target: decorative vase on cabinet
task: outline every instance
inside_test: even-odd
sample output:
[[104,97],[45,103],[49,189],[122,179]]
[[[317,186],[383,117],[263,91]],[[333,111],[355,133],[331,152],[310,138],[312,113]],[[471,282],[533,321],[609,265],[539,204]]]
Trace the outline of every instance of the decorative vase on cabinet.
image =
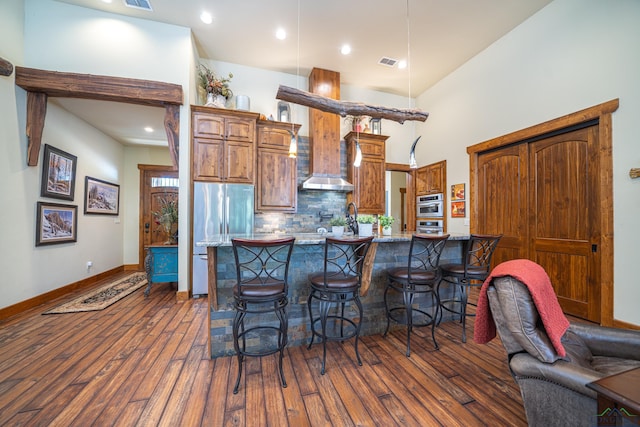
[[221,108],[225,108],[226,106],[226,98],[222,95],[216,95],[212,92],[208,92],[207,95],[205,106],[212,107]]
[[215,105],[215,97],[213,93],[208,91],[206,99],[205,106],[214,107]]

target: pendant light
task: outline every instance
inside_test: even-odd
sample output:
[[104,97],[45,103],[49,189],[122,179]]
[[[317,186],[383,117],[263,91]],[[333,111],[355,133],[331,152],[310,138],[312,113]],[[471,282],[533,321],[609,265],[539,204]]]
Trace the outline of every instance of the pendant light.
[[[297,60],[296,83],[296,88],[298,88],[300,61],[300,0],[298,0],[297,7]],[[289,158],[297,158],[297,136],[294,127],[294,122],[291,116],[290,120],[292,124],[290,132],[291,138],[289,149]]]
[[[407,63],[408,77],[409,95],[408,93],[409,106],[407,107],[411,108],[411,98],[412,94],[411,89],[411,57],[410,40],[411,36],[410,31],[410,21],[409,4],[409,0],[406,0],[406,11],[407,33]],[[413,143],[410,150],[409,163],[409,168],[414,169],[418,168],[415,156],[415,151],[416,145],[422,136],[418,136],[418,137]],[[412,132],[415,136],[415,123],[412,123]]]
[[[362,160],[362,153],[361,148],[359,142],[359,126],[356,126],[356,133],[355,146],[356,152],[354,161],[353,166],[359,168]],[[360,118],[354,118],[355,119],[353,120],[358,119]]]
[[418,137],[411,146],[410,155],[409,167],[412,169],[416,169],[417,168],[417,164],[415,156],[415,148],[417,143],[421,137],[422,136],[418,136]]

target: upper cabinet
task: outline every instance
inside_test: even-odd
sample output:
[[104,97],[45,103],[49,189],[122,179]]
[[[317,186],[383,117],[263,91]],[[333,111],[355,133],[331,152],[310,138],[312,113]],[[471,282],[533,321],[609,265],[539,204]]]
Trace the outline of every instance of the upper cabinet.
[[444,193],[446,182],[446,161],[441,161],[416,169],[416,195],[418,196],[427,194]]
[[192,106],[193,164],[193,179],[199,181],[235,183],[255,183],[255,154],[256,122],[259,114],[241,111],[221,109],[208,107]]
[[[385,143],[389,136],[373,134],[351,132],[344,137],[347,144],[347,180],[355,186],[353,192],[347,194],[347,202],[354,202],[358,209],[358,213],[369,214],[381,214],[385,212]],[[358,141],[362,154],[362,159],[360,167],[353,166],[356,153],[356,140]]]
[[297,159],[289,156],[289,150],[292,134],[296,136],[301,125],[282,122],[258,120],[257,173],[256,204],[256,211],[263,211],[295,212],[297,205]]

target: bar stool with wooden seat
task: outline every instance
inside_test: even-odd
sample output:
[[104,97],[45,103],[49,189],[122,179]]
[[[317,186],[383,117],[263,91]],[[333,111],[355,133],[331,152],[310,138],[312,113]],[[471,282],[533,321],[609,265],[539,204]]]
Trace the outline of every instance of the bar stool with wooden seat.
[[[492,256],[502,235],[486,235],[472,234],[464,250],[462,263],[456,264],[445,264],[441,265],[442,277],[436,288],[440,302],[439,323],[445,310],[460,316],[460,321],[462,325],[462,342],[466,344],[466,316],[472,317],[476,315],[467,313],[467,305],[476,306],[468,301],[468,290],[472,287],[481,287],[485,279],[489,276]],[[453,285],[453,295],[449,298],[442,298],[440,287],[443,281]]]
[[[414,234],[411,240],[407,265],[389,269],[387,273],[387,283],[384,294],[384,299],[387,318],[387,325],[384,336],[388,333],[391,320],[407,326],[407,347],[406,356],[410,358],[410,340],[413,327],[431,326],[431,333],[435,348],[439,349],[435,336],[436,320],[439,308],[439,302],[437,293],[435,289],[441,278],[439,263],[440,257],[449,235],[442,235]],[[427,312],[425,308],[414,307],[414,298],[421,295],[431,295],[431,312]],[[389,296],[390,289],[402,294],[403,300],[402,304],[390,307]]]
[[[310,319],[312,336],[308,349],[312,346],[316,335],[321,339],[323,347],[323,354],[321,374],[325,374],[326,352],[326,341],[344,341],[355,336],[355,352],[358,364],[362,365],[358,349],[358,342],[363,316],[363,308],[359,297],[364,261],[372,241],[373,236],[364,238],[326,238],[324,253],[324,268],[322,272],[313,273],[309,275],[311,290],[308,299],[308,308]],[[352,301],[358,310],[358,321],[345,314],[345,305]],[[319,302],[318,307],[314,316],[314,299]],[[335,306],[334,311],[330,314],[331,306]]]
[[[287,344],[288,322],[286,310],[288,303],[288,277],[289,265],[295,237],[269,240],[254,240],[235,238],[231,240],[236,264],[237,281],[233,288],[235,316],[233,322],[233,339],[238,361],[238,372],[233,394],[238,392],[242,371],[242,367],[245,356],[265,356],[279,352],[279,369],[282,386],[287,387],[283,371],[283,362],[284,350]],[[268,313],[275,314],[277,326],[269,318]],[[247,341],[259,343],[247,348]],[[246,320],[247,314],[258,315]]]

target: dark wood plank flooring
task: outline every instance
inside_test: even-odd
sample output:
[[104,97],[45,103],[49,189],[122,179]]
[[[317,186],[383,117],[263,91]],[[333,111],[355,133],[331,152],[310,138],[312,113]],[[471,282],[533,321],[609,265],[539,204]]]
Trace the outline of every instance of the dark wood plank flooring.
[[71,295],[0,322],[0,426],[219,426],[437,426],[526,426],[526,421],[519,391],[508,371],[505,352],[497,339],[486,345],[460,342],[460,324],[453,322],[442,324],[436,331],[441,350],[434,350],[429,329],[418,329],[413,337],[411,358],[405,357],[405,332],[397,328],[385,338],[379,335],[363,337],[360,349],[364,366],[357,366],[352,342],[328,344],[327,375],[320,375],[321,346],[287,348],[285,360],[286,389],[280,386],[277,370],[277,356],[247,359],[239,394],[232,394],[237,366],[234,356],[210,360],[207,345],[207,299],[194,299],[179,304],[175,299],[175,284],[160,284],[153,287],[149,298],[145,299],[141,289],[102,311],[70,314],[41,315],[49,308],[70,299]]

